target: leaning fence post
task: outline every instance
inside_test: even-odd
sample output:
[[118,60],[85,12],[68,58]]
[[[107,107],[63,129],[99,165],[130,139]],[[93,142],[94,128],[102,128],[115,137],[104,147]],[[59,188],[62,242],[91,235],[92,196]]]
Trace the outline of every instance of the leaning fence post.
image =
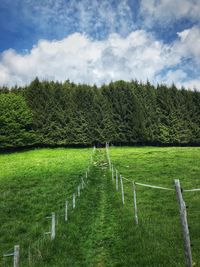
[[116,168],[116,191],[118,191],[118,172]]
[[75,201],[76,197],[74,192],[73,195],[73,209],[74,209],[76,205],[75,203],[76,199]]
[[185,262],[187,267],[192,267],[192,257],[191,248],[189,231],[188,227],[187,216],[186,206],[182,195],[180,183],[179,179],[175,179],[177,180],[174,180],[175,188],[176,192],[177,200],[179,207],[181,224],[182,228],[183,238],[184,244]]
[[51,236],[51,240],[55,239],[55,229],[56,221],[55,214],[53,211],[52,216],[52,223]]
[[134,205],[134,209],[135,223],[138,224],[138,217],[137,208],[137,204],[136,189],[136,185],[134,181],[133,183],[133,191]]
[[68,201],[66,201],[65,206],[65,221],[69,220],[68,219]]
[[122,202],[124,206],[124,193],[123,182],[122,175],[120,175],[121,188],[122,198]]

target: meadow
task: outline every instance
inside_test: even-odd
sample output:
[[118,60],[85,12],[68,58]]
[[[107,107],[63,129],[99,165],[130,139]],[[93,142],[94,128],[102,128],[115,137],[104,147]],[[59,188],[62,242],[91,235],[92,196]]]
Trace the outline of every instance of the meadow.
[[[117,193],[108,166],[105,149],[96,149],[92,164],[90,164],[91,149],[39,149],[0,155],[0,255],[12,251],[14,245],[20,244],[20,266],[26,267],[31,266],[43,267],[48,266],[78,266],[120,266],[184,266],[184,259],[183,246],[178,207],[174,190],[167,191],[137,186],[138,218],[140,223],[136,226],[134,221],[132,185],[124,180],[125,205],[122,204],[120,187]],[[174,179],[180,179],[183,189],[200,188],[200,148],[185,148],[173,147],[169,148],[155,147],[110,147],[110,156],[112,163],[125,178],[139,182],[172,188]],[[194,266],[200,266],[200,222],[200,192],[184,192],[183,196],[188,207],[188,220],[190,231]],[[76,208],[72,210],[72,196],[85,173],[89,163],[90,171],[85,189],[81,191],[81,197],[77,197]],[[50,220],[45,217],[56,211],[56,238],[52,241],[44,233],[49,230]],[[67,198],[70,203],[69,218],[67,222],[64,221],[64,206]],[[6,258],[0,257],[0,266],[12,266],[12,258]]]

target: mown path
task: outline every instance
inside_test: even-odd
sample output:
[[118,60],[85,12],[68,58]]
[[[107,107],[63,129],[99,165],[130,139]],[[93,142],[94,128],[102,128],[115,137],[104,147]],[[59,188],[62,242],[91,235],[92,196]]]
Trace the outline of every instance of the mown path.
[[116,200],[116,196],[115,192],[114,187],[111,180],[111,175],[108,166],[104,149],[96,151],[96,157],[94,161],[93,174],[91,172],[88,188],[89,192],[87,202],[89,203],[93,202],[95,206],[93,210],[89,209],[93,206],[88,204],[88,214],[92,215],[90,222],[89,229],[90,227],[89,235],[85,239],[82,245],[85,251],[87,266],[95,266],[99,267],[108,266],[114,266],[114,259],[112,251],[115,246],[117,240],[117,236],[115,232],[117,222],[115,216],[113,212],[115,209],[114,204]]
[[108,167],[108,163],[106,158],[105,149],[97,149],[94,160],[88,179],[88,183],[81,195],[81,197],[77,202],[77,207],[69,216],[69,221],[65,224],[60,224],[57,233],[57,238],[50,245],[47,243],[46,248],[46,252],[43,252],[43,259],[36,263],[36,266],[66,266],[75,267],[82,266],[93,267],[130,266],[131,263],[125,264],[127,258],[131,258],[127,255],[126,244],[127,240],[123,233],[120,233],[123,227],[122,227],[120,218],[123,218],[123,209],[120,197],[116,193],[114,184],[112,183],[111,174]]

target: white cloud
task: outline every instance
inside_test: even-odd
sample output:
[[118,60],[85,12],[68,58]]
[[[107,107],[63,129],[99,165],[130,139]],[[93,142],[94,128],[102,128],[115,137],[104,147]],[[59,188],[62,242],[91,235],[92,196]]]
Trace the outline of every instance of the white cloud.
[[176,20],[179,19],[184,18],[188,18],[192,20],[200,20],[200,4],[199,0],[141,0],[141,13],[146,21],[146,24],[158,21],[162,23],[171,23]]
[[[193,28],[178,34],[180,39],[171,45],[167,45],[157,40],[149,33],[143,30],[134,31],[126,37],[122,37],[118,34],[110,34],[108,39],[100,41],[93,40],[83,34],[75,33],[59,41],[53,41],[41,40],[31,49],[29,53],[22,55],[10,49],[3,52],[0,57],[0,85],[6,84],[10,86],[15,84],[22,85],[28,83],[37,76],[41,79],[57,80],[62,81],[69,79],[75,82],[102,85],[100,84],[120,79],[127,80],[136,79],[144,81],[148,79],[152,82],[161,82],[183,84],[199,85],[198,79],[192,82],[184,68],[184,66],[180,67],[186,56],[191,58],[198,63],[200,50],[197,42],[197,47],[195,46],[194,41],[199,38],[200,34],[198,28]],[[167,74],[163,75],[166,69],[168,69]],[[193,41],[194,46],[189,45]]]
[[63,33],[67,35],[72,32],[79,32],[86,33],[95,37],[96,38],[101,38],[113,32],[117,32],[123,35],[127,35],[135,26],[134,20],[132,15],[132,11],[129,6],[128,0],[124,0],[116,1],[114,5],[112,1],[102,0],[80,0],[82,1],[72,0],[67,1],[65,0],[39,0],[35,1],[29,0],[16,0],[14,1],[21,9],[24,17],[27,22],[34,25],[40,33],[47,34],[51,34],[58,37],[63,36]]
[[200,64],[200,28],[196,27],[191,27],[193,28],[187,29],[177,34],[179,35],[180,40],[176,41],[174,45],[174,50],[176,50],[178,54],[185,57],[186,58],[191,58],[193,59],[195,63]]
[[162,81],[162,83],[166,84],[170,84],[174,83],[180,87],[181,87],[180,81],[183,81],[187,76],[187,74],[182,70],[179,69],[175,70],[170,70],[163,76],[158,76],[157,79],[158,82]]
[[0,66],[3,70],[4,76],[0,75],[0,84],[4,83],[11,85],[17,83],[22,84],[30,82],[36,76],[41,78],[46,78],[60,80],[64,80],[68,78],[73,81],[78,82],[95,83],[100,84],[111,80],[122,79],[128,80],[132,78],[145,79],[153,79],[156,72],[163,68],[163,64],[167,59],[166,55],[162,52],[162,44],[154,40],[152,36],[144,31],[135,31],[125,38],[120,37],[118,34],[111,34],[107,40],[101,41],[94,41],[79,33],[75,33],[60,41],[53,41],[41,40],[28,54],[24,55],[17,54],[14,50],[7,50],[1,55]]
[[183,83],[182,86],[185,86],[183,87],[188,88],[194,90],[194,89],[200,91],[200,79],[194,79]]

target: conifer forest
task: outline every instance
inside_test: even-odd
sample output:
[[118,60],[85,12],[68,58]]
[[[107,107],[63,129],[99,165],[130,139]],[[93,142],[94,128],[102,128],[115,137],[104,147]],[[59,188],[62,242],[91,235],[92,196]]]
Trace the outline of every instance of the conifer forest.
[[23,87],[14,87],[10,89],[6,87],[0,87],[0,149],[16,148],[36,146],[88,146],[94,144],[101,144],[108,142],[117,145],[200,145],[200,92],[196,91],[190,91],[183,88],[178,90],[175,85],[168,87],[164,85],[153,86],[149,82],[143,83],[136,81],[127,82],[123,81],[112,82],[107,85],[103,85],[99,88],[83,84],[75,84],[67,80],[63,83],[46,81],[39,81],[37,77],[30,85]]

